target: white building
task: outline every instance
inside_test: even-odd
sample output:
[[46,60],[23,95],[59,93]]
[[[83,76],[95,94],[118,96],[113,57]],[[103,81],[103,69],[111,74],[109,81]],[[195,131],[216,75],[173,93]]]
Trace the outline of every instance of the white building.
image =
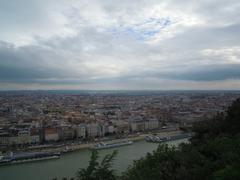
[[78,125],[76,128],[76,137],[79,138],[86,138],[86,125]]
[[145,130],[149,130],[156,129],[159,127],[159,121],[156,119],[150,119],[144,122]]
[[115,132],[115,129],[113,125],[108,125],[106,131],[111,134]]
[[12,145],[16,144],[14,145],[27,144],[35,144],[40,142],[40,136],[38,135],[30,135],[30,132],[28,131],[20,131],[16,137],[16,135],[14,136],[1,136],[0,139],[0,144],[5,145]]
[[95,124],[88,124],[87,127],[87,136],[90,137],[94,137],[99,136],[100,132],[99,131],[100,129],[98,124],[94,123]]

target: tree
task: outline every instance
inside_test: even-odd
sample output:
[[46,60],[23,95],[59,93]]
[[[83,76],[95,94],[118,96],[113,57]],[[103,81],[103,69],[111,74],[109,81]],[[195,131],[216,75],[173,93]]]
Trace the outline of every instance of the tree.
[[111,154],[106,155],[102,160],[100,164],[98,161],[99,157],[98,151],[96,150],[92,150],[92,152],[88,167],[86,168],[81,168],[77,173],[77,179],[80,180],[115,180],[116,178],[116,177],[112,168],[112,163],[117,154],[117,151],[113,151],[113,153]]
[[135,161],[132,166],[129,167],[127,171],[123,174],[123,179],[140,180],[150,179],[153,180],[171,180],[175,178],[174,175],[179,167],[180,166],[178,158],[179,158],[177,151],[175,147],[169,147],[169,146],[165,144],[161,144],[153,153],[149,153],[144,157],[139,160]]

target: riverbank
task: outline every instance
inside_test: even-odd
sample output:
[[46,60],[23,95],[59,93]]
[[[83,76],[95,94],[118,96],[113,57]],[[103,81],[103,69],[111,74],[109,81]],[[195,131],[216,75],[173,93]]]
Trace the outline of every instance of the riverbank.
[[[62,156],[58,159],[47,160],[43,161],[32,162],[20,164],[16,164],[9,166],[0,166],[0,179],[7,180],[16,180],[14,179],[23,180],[50,180],[54,178],[62,179],[64,177],[74,177],[76,172],[80,168],[86,168],[90,159],[91,153],[88,149],[82,149],[71,153],[67,153]],[[158,147],[158,143],[149,143],[144,140],[137,140],[132,145],[128,146],[124,146],[113,148],[118,151],[118,153],[114,162],[113,167],[117,174],[121,174],[127,167],[133,163],[133,161],[145,156],[148,153],[154,151]],[[99,153],[100,159],[106,155],[112,153],[113,149],[103,149]],[[188,142],[184,139],[176,141],[168,142],[166,144],[173,145],[177,145],[183,142]]]
[[[92,147],[95,144],[102,141],[107,143],[111,143],[125,140],[129,140],[134,142],[144,140],[147,135],[149,135],[153,134],[152,132],[148,132],[150,133],[145,133],[133,135],[128,136],[123,138],[110,140],[104,140],[100,139],[97,141],[89,143],[75,144],[69,145],[65,145],[58,147],[54,147],[46,148],[45,147],[43,151],[52,152],[60,152],[67,153],[76,151],[84,149],[88,149]],[[154,135],[155,134],[161,137],[169,137],[181,134],[184,131],[176,130],[172,131],[168,131],[164,130],[166,131],[154,132]]]
[[84,149],[88,149],[92,147],[95,144],[101,142],[112,143],[125,140],[129,140],[135,142],[139,141],[144,140],[146,136],[153,134],[157,135],[161,137],[169,137],[177,135],[183,133],[183,131],[172,129],[162,129],[162,130],[150,132],[140,133],[132,134],[121,138],[107,137],[96,139],[94,140],[96,141],[82,143],[81,141],[72,143],[52,144],[47,144],[41,145],[18,149],[15,151],[13,152],[37,152],[41,151],[48,152],[55,152],[68,153]]

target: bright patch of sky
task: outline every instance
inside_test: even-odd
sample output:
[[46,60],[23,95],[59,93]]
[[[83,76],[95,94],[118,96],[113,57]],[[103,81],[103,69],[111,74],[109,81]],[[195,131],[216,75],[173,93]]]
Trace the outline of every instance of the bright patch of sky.
[[114,36],[118,36],[117,37],[122,35],[129,36],[141,41],[147,41],[154,38],[157,34],[159,34],[162,29],[166,28],[171,25],[171,22],[169,18],[167,18],[169,17],[160,19],[150,18],[146,20],[141,23],[134,24],[130,25],[121,25],[116,27],[112,27],[108,29],[106,29],[106,31],[112,33]]

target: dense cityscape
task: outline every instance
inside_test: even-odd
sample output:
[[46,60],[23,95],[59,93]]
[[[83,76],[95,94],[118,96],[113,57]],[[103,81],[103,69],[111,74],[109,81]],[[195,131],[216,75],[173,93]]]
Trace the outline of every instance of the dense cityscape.
[[188,92],[160,92],[140,92],[103,92],[77,93],[65,92],[31,91],[29,92],[4,92],[0,93],[0,142],[2,151],[24,147],[60,143],[77,142],[78,144],[98,141],[105,138],[118,138],[131,136],[146,132],[157,132],[163,130],[175,131],[181,129],[186,130],[195,122],[209,119],[218,113],[224,112],[231,103],[240,96],[240,92],[235,91],[231,92],[217,91],[196,92],[192,91]]

